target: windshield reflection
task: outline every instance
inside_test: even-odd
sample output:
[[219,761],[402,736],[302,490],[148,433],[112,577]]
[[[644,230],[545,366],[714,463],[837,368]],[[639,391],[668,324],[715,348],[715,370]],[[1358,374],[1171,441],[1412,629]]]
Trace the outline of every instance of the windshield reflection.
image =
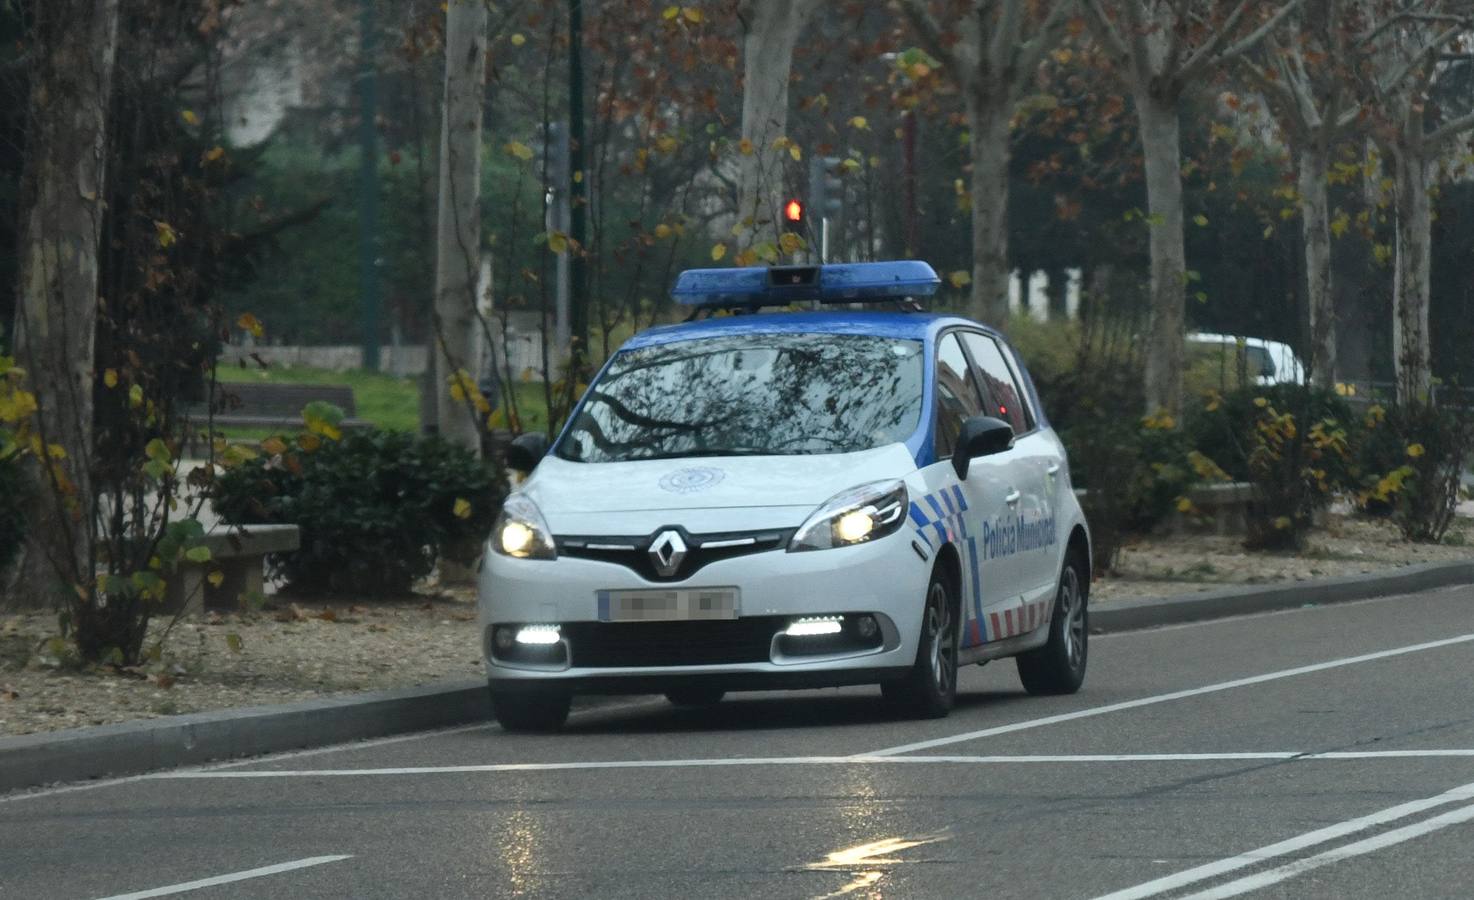
[[781,455],[853,452],[903,441],[915,430],[922,404],[922,343],[863,335],[813,334],[743,334],[685,341],[621,352],[588,393],[585,404],[556,451],[566,460],[596,462],[720,455]]

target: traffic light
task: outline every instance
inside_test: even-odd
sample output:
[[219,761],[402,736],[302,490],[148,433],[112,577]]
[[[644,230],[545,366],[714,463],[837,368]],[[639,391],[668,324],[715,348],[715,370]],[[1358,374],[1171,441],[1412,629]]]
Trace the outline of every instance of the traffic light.
[[789,198],[783,206],[783,216],[786,223],[791,227],[802,227],[805,223],[805,207],[801,200],[794,198]]
[[844,184],[842,179],[844,160],[837,157],[816,157],[811,157],[809,176],[809,196],[810,206],[821,218],[838,219],[843,210],[844,200]]

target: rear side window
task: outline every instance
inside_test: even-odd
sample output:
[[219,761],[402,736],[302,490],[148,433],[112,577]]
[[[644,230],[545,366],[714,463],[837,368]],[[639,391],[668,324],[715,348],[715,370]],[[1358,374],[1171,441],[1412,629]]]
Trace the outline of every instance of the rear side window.
[[937,428],[936,433],[937,455],[939,459],[951,456],[964,419],[982,414],[983,407],[980,394],[967,362],[967,358],[954,332],[943,336],[937,347],[936,381],[937,385]]
[[975,364],[986,395],[987,414],[1008,422],[1016,434],[1024,434],[1034,429],[1033,416],[1027,405],[1022,388],[996,341],[985,335],[969,332],[963,336]]

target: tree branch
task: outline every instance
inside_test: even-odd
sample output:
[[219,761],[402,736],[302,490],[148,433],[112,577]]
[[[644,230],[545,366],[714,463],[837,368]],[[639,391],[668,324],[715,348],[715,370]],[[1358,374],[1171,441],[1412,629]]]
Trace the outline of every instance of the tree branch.
[[1019,45],[1017,60],[1017,64],[1020,75],[1016,82],[1018,86],[1015,91],[1015,97],[1019,94],[1025,80],[1033,77],[1042,61],[1045,54],[1054,44],[1065,21],[1065,15],[1071,6],[1066,3],[1056,3],[1029,43]]
[[1247,4],[1247,0],[1230,17],[1215,36],[1216,40],[1204,45],[1183,67],[1181,77],[1184,82],[1191,81],[1209,67],[1215,67],[1236,59],[1252,49],[1268,36],[1281,22],[1302,5],[1303,0],[1290,0],[1273,15],[1241,40],[1225,49],[1220,50]]
[[1097,37],[1106,45],[1108,51],[1119,62],[1126,62],[1130,57],[1130,51],[1124,39],[1101,7],[1101,0],[1082,0],[1081,5],[1092,25]]
[[1462,133],[1474,128],[1474,112],[1464,116],[1456,118],[1444,124],[1425,136],[1424,140],[1426,145],[1436,145],[1449,141]]
[[928,9],[926,0],[897,0],[901,10],[916,30],[926,50],[938,58],[951,71],[959,86],[965,88],[973,80],[972,67],[952,47],[945,42],[942,29]]

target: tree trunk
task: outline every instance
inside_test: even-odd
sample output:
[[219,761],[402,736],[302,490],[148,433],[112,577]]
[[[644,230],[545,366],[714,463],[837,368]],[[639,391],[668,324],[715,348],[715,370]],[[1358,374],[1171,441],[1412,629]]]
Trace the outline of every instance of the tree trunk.
[[29,516],[30,536],[19,565],[13,600],[17,605],[40,606],[58,603],[74,586],[92,581],[91,482],[93,359],[98,302],[98,251],[107,150],[107,116],[116,48],[118,0],[49,0],[35,5],[34,35],[38,56],[31,72],[26,163],[19,214],[19,275],[14,348],[18,363],[26,369],[38,399],[37,432],[48,445],[60,445],[66,457],[57,464],[63,475],[54,478],[38,466],[39,497]]
[[448,380],[458,371],[466,368],[474,384],[476,373],[468,371],[472,363],[472,334],[480,253],[480,163],[487,14],[482,0],[451,0],[446,13],[446,71],[440,171],[435,316],[436,419],[440,435],[475,452],[480,452],[479,428],[471,406],[465,400],[452,397]]
[[1299,152],[1299,184],[1310,331],[1309,361],[1311,378],[1316,385],[1324,387],[1333,385],[1338,377],[1336,351],[1336,322],[1331,267],[1331,237],[1327,181],[1328,149],[1316,141],[1312,141]]
[[742,128],[742,139],[750,143],[751,152],[739,156],[738,223],[751,222],[749,246],[777,240],[784,183],[784,159],[789,151],[772,147],[775,140],[786,136],[789,83],[793,50],[799,34],[815,5],[813,0],[747,0],[740,13],[745,25]]
[[1420,150],[1399,146],[1393,149],[1394,187],[1397,214],[1394,279],[1393,347],[1398,399],[1403,404],[1428,401],[1431,384],[1431,351],[1429,329],[1431,250],[1431,204],[1429,189],[1432,166],[1425,160]]
[[1151,270],[1150,290],[1151,294],[1149,338],[1145,351],[1145,395],[1147,415],[1163,410],[1177,418],[1181,410],[1184,357],[1184,314],[1186,274],[1178,110],[1175,105],[1143,92],[1136,99],[1142,135],[1149,215]]
[[[973,263],[972,286],[968,315],[997,327],[1006,324],[1009,310],[1008,217],[1008,173],[1010,153],[1009,141],[1011,104],[989,97],[969,96],[967,108],[970,134],[972,254]],[[1023,306],[1028,307],[1028,285],[1025,277]]]

